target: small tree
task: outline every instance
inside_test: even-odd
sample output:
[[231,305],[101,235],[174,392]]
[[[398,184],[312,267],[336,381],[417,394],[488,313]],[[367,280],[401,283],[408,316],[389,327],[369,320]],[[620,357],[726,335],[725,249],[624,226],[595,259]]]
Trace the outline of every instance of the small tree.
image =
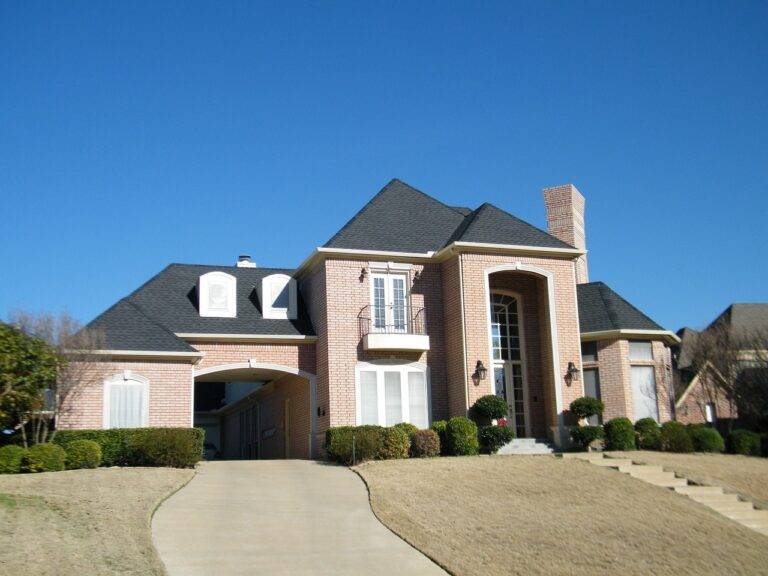
[[480,424],[490,423],[492,420],[506,417],[508,413],[508,407],[506,402],[502,397],[493,394],[480,397],[473,405],[470,411],[472,418]]
[[584,424],[586,420],[593,416],[601,416],[604,410],[604,403],[599,399],[593,397],[585,396],[572,401],[570,405],[570,410],[578,419],[580,424]]

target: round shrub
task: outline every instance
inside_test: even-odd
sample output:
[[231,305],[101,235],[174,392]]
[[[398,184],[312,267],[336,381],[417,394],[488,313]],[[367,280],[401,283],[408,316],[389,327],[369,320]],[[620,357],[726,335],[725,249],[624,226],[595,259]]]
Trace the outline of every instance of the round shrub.
[[585,396],[572,401],[570,405],[570,410],[579,420],[588,418],[594,415],[602,415],[604,408],[604,403],[599,399],[593,397]]
[[438,436],[440,444],[440,454],[444,456],[448,455],[447,448],[447,441],[446,436],[447,422],[443,420],[434,421],[430,427]]
[[383,427],[367,425],[355,427],[350,426],[330,428],[326,431],[326,454],[329,460],[348,465],[367,460],[379,458],[382,449],[383,435]]
[[38,444],[28,448],[25,460],[25,469],[29,472],[41,472],[60,471],[65,469],[66,453],[64,449],[57,445],[53,444]]
[[484,427],[479,430],[479,442],[482,452],[486,454],[496,454],[501,447],[513,440],[515,436],[514,432],[509,427],[502,425],[494,425]]
[[0,448],[0,474],[9,474],[22,472],[23,464],[27,452],[23,447],[15,445],[7,445]]
[[722,453],[725,449],[725,443],[722,437],[717,430],[711,427],[703,425],[689,427],[688,431],[692,441],[695,452],[711,452]]
[[432,429],[426,430],[419,430],[411,436],[411,456],[417,458],[440,456],[440,440],[438,434]]
[[625,417],[618,417],[608,421],[604,425],[604,435],[607,450],[613,450],[622,451],[635,449],[635,435],[634,428],[630,420]]
[[405,429],[401,427],[394,426],[389,428],[384,428],[381,434],[382,442],[382,446],[379,455],[380,459],[397,459],[408,458],[411,444],[409,436]]
[[728,437],[727,447],[729,452],[735,454],[759,456],[761,452],[761,439],[759,434],[748,430],[739,429],[733,431]]
[[639,449],[648,450],[661,450],[661,429],[658,423],[653,418],[647,417],[639,420],[635,423],[636,442]]
[[689,453],[694,451],[694,446],[689,431],[682,423],[675,421],[670,421],[665,423],[661,427],[661,445],[663,451],[681,453]]
[[453,417],[447,422],[445,436],[446,434],[447,453],[454,456],[478,454],[479,448],[478,433],[476,424],[471,420],[465,417]]
[[508,413],[508,407],[506,401],[498,395],[487,395],[478,399],[473,405],[470,412],[473,418],[477,421],[483,423],[488,423],[495,419],[504,418]]
[[570,436],[573,446],[580,451],[586,451],[593,442],[604,438],[604,431],[602,426],[575,426],[570,429]]
[[67,469],[87,469],[98,468],[101,462],[101,448],[98,443],[90,440],[74,440],[67,445],[66,452],[66,465]]
[[394,428],[402,429],[409,437],[418,431],[418,427],[410,423],[404,422],[393,425]]

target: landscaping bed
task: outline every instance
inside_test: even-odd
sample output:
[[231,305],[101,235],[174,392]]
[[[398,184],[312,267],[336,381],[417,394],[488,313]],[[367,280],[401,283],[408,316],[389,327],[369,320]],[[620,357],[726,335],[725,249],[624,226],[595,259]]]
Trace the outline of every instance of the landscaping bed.
[[768,564],[768,541],[765,537],[724,518],[675,493],[587,463],[545,456],[471,457],[371,461],[354,468],[368,484],[373,510],[384,524],[455,575],[558,574],[588,575],[603,574],[761,574]]
[[104,468],[89,470],[78,470],[19,475],[0,475],[0,574],[35,574],[40,576],[121,575],[165,574],[151,542],[150,517],[158,503],[185,484],[194,474],[193,470],[164,468]]

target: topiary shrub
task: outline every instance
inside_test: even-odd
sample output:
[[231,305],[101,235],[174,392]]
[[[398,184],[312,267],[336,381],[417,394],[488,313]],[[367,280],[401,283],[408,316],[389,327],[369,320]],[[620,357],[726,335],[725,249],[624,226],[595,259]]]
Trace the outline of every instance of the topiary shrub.
[[408,434],[403,426],[394,426],[389,428],[384,428],[382,432],[382,447],[379,454],[379,458],[384,459],[397,459],[408,458],[409,455],[411,442]]
[[9,474],[20,473],[23,469],[23,464],[26,456],[27,450],[20,446],[14,445],[7,445],[0,448],[0,474]]
[[728,437],[727,444],[728,452],[735,454],[759,456],[761,452],[761,439],[759,434],[754,432],[742,429],[732,431]]
[[688,427],[688,432],[693,444],[694,451],[699,452],[709,452],[722,453],[725,449],[725,444],[724,440],[718,431],[711,427],[704,425],[696,425]]
[[404,422],[400,422],[392,427],[395,428],[401,429],[406,432],[409,437],[418,431],[418,427],[410,423]]
[[197,428],[147,428],[145,429],[136,429],[126,440],[126,445],[129,455],[130,465],[138,466],[185,468],[193,467],[202,458],[204,438],[204,430]]
[[661,450],[661,429],[658,423],[653,418],[647,417],[639,420],[634,424],[636,439],[637,448],[644,450]]
[[67,445],[66,452],[66,469],[89,469],[98,468],[101,462],[101,448],[99,444],[91,440],[74,440]]
[[694,446],[688,429],[682,423],[675,421],[670,421],[665,423],[661,427],[661,445],[663,451],[681,453],[689,453],[694,451]]
[[447,422],[445,434],[448,454],[456,456],[465,455],[473,455],[478,454],[479,449],[478,432],[476,424],[468,418],[464,417],[453,417]]
[[45,472],[60,471],[65,469],[66,453],[64,449],[57,445],[48,443],[34,445],[27,450],[26,456],[24,462],[24,469],[29,472],[35,473],[40,472]]
[[617,417],[605,423],[603,427],[606,446],[606,450],[613,450],[622,451],[635,449],[635,435],[634,428],[630,420],[625,417]]
[[329,428],[326,432],[326,455],[328,459],[346,465],[351,465],[363,461],[379,458],[383,444],[383,428],[379,426],[366,425],[355,427],[343,427]]
[[412,457],[417,458],[434,457],[440,455],[440,441],[438,433],[431,429],[426,430],[419,430],[411,436],[411,448],[410,453]]
[[479,431],[478,437],[481,451],[486,454],[496,454],[501,447],[513,440],[515,436],[514,432],[508,427],[504,425],[483,426]]
[[593,397],[585,396],[575,399],[570,405],[570,411],[578,420],[586,419],[595,415],[602,415],[604,408],[604,403],[599,399]]
[[448,455],[447,448],[447,441],[446,436],[447,422],[443,420],[438,421],[434,421],[430,427],[438,436],[440,445],[440,454],[444,456]]
[[499,396],[491,394],[480,397],[471,407],[470,414],[473,420],[480,424],[487,424],[496,419],[503,418],[508,415],[508,407],[506,401]]
[[593,442],[604,438],[604,431],[602,426],[575,426],[570,428],[570,437],[574,448],[580,451],[587,451],[590,446]]

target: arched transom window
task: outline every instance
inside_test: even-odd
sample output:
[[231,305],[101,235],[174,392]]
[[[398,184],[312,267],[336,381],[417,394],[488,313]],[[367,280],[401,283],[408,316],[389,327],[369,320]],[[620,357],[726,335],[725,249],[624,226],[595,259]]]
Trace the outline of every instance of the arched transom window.
[[520,331],[519,324],[518,303],[516,298],[507,294],[493,293],[491,297],[491,333],[493,357],[494,361],[521,360],[520,345]]

